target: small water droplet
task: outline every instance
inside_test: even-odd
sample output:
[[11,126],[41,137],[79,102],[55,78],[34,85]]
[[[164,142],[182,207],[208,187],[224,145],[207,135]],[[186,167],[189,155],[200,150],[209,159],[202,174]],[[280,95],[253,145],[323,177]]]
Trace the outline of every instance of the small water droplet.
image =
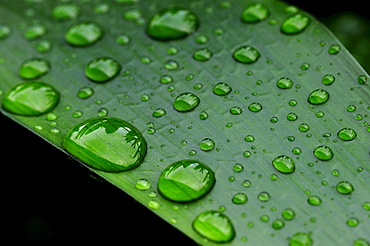
[[281,77],[283,78],[278,79],[277,83],[277,87],[281,89],[288,89],[292,87],[293,86],[293,82],[290,78],[286,77]]
[[120,45],[126,45],[130,43],[131,39],[128,35],[124,34],[119,34],[121,35],[118,35],[116,39],[116,43]]
[[336,186],[336,188],[337,192],[338,192],[342,194],[347,195],[353,192],[354,191],[354,187],[353,186],[350,182],[346,181],[343,181],[339,182]]
[[7,38],[11,33],[12,31],[9,25],[2,23],[0,23],[0,40]]
[[101,117],[109,115],[108,114],[108,110],[105,108],[100,108],[98,111],[98,116],[102,116]]
[[195,40],[196,43],[200,44],[204,44],[208,42],[209,41],[209,37],[205,34],[201,34],[197,36]]
[[248,64],[254,63],[255,62],[260,58],[260,54],[258,50],[251,46],[245,45],[247,46],[242,46],[236,49],[233,54],[233,58],[238,62]]
[[47,60],[39,58],[34,58],[27,60],[21,64],[19,72],[19,75],[24,79],[35,79],[40,77],[44,75],[49,72],[51,66],[49,62]]
[[169,75],[164,75],[160,77],[160,83],[165,84],[172,83],[173,81],[173,77]]
[[365,75],[360,75],[357,80],[358,83],[361,84],[365,84],[367,80],[367,76]]
[[348,128],[341,128],[343,129],[339,130],[337,134],[339,138],[345,141],[351,141],[355,139],[357,135],[356,131],[352,130],[354,129]]
[[40,81],[33,81],[29,82],[24,82],[11,88],[4,96],[2,104],[3,108],[9,112],[19,115],[26,116],[36,116],[44,114],[50,111],[56,107],[59,102],[60,94],[55,88],[48,84]]
[[83,114],[83,112],[82,112],[78,110],[72,113],[72,117],[76,118],[80,118]]
[[135,188],[139,190],[144,191],[148,190],[152,187],[151,186],[150,182],[146,179],[141,179],[137,181],[135,185]]
[[51,51],[52,45],[51,41],[47,40],[41,40],[36,42],[36,47],[35,45],[36,50],[40,53],[45,53],[49,51],[50,49]]
[[235,230],[233,225],[230,219],[224,214],[220,212],[211,210],[203,212],[196,217],[193,222],[192,225],[195,231],[202,236],[212,241],[219,243],[224,243],[229,242],[233,240],[235,236]]
[[296,113],[292,112],[287,115],[287,119],[290,121],[296,121],[298,119],[298,115]]
[[232,198],[232,202],[235,204],[244,204],[248,201],[248,197],[245,193],[239,192],[241,193],[236,193]]
[[47,28],[43,25],[39,23],[35,23],[27,27],[24,33],[24,37],[28,40],[34,40],[42,37],[46,34],[47,30]]
[[238,173],[243,171],[244,168],[242,164],[238,163],[236,163],[235,165],[234,163],[233,170],[234,172],[238,172]]
[[354,227],[358,226],[359,222],[359,221],[358,219],[354,217],[351,217],[347,219],[346,224],[350,227]]
[[108,172],[118,172],[132,169],[140,165],[143,161],[147,151],[147,143],[137,128],[125,121],[117,118],[109,117],[95,117],[87,120],[76,125],[69,131],[62,144],[65,150],[73,156],[92,168]]
[[332,55],[335,55],[339,53],[341,46],[338,44],[334,44],[330,46],[328,50],[328,53]]
[[308,201],[309,204],[315,206],[319,206],[322,202],[321,198],[319,196],[313,195],[309,197],[307,201]]
[[152,200],[148,202],[148,207],[154,210],[157,210],[161,207],[160,206],[159,202],[155,201],[156,200]]
[[207,61],[211,58],[213,54],[209,49],[205,48],[201,48],[194,52],[193,57],[195,60],[200,61]]
[[257,102],[255,102],[251,103],[248,107],[248,109],[252,112],[258,112],[262,110],[263,108],[261,104]]
[[297,232],[291,237],[289,242],[289,246],[311,246],[313,245],[313,241],[311,237],[310,238],[310,234],[302,232]]
[[90,97],[94,94],[94,92],[93,88],[89,87],[84,87],[82,88],[78,91],[77,96],[82,99],[86,99]]
[[206,111],[202,111],[201,113],[200,111],[199,118],[202,120],[206,120],[208,117],[208,113]]
[[293,159],[288,156],[284,155],[282,155],[277,157],[271,162],[276,170],[282,173],[287,174],[293,173],[295,170],[295,164],[293,160]]
[[199,25],[199,21],[197,16],[193,12],[189,10],[184,8],[175,7],[171,7],[163,10],[157,13],[153,16],[149,22],[146,30],[148,35],[153,38],[159,40],[165,41],[166,40],[171,40],[183,38],[196,31]]
[[59,21],[70,20],[76,19],[79,14],[80,10],[78,6],[76,4],[72,3],[63,3],[55,6],[52,11],[52,16],[54,19]]
[[215,146],[215,142],[211,139],[210,138],[206,138],[202,140],[200,144],[200,149],[204,151],[209,151],[213,150]]
[[242,109],[241,108],[237,106],[232,106],[234,107],[230,108],[230,113],[233,115],[240,115],[242,113]]
[[285,226],[285,222],[281,219],[275,219],[272,223],[272,228],[277,229],[275,230],[279,230],[281,229]]
[[166,111],[165,110],[161,108],[158,108],[154,110],[152,116],[156,118],[159,118],[165,115],[166,113]]
[[213,187],[215,183],[215,176],[213,171],[209,167],[202,163],[198,161],[192,160],[182,160],[173,163],[164,169],[158,181],[158,189],[161,195],[167,199],[177,202],[190,202],[200,198],[209,193]]
[[74,24],[73,24],[67,31],[65,35],[65,39],[70,45],[82,47],[88,46],[93,44],[103,37],[103,29],[97,24],[93,22],[79,22]]
[[213,93],[219,96],[224,96],[230,93],[232,89],[229,85],[223,82],[220,82],[215,85],[213,89]]
[[115,60],[111,58],[107,57],[99,57],[101,58],[96,58],[90,61],[88,64],[85,69],[85,74],[87,78],[95,82],[97,82],[101,83],[106,82],[112,79],[116,76],[117,76],[121,69],[122,68],[120,64]]
[[262,193],[261,191],[258,195],[258,199],[263,202],[266,202],[270,200],[270,198],[271,198],[269,193],[264,191]]
[[322,83],[326,85],[330,85],[335,81],[335,77],[334,76],[330,74],[325,74],[327,75],[324,75],[322,79]]
[[331,160],[332,159],[334,155],[330,147],[323,145],[319,145],[321,146],[316,147],[313,152],[316,157],[320,160],[325,161]]
[[269,17],[270,13],[269,9],[264,5],[259,3],[253,3],[248,5],[244,8],[244,9],[241,17],[244,22],[249,23],[256,23],[266,19]]
[[173,105],[174,109],[180,112],[186,112],[190,111],[194,109],[199,105],[200,101],[200,100],[195,94],[188,92],[187,93],[183,93],[177,96],[175,100]]
[[293,220],[295,217],[295,211],[291,208],[287,208],[283,210],[282,213],[282,217],[286,220]]
[[322,89],[318,89],[311,92],[308,97],[308,101],[310,104],[317,105],[322,104],[328,101],[330,96],[330,94],[326,91]]
[[289,35],[292,35],[297,34],[303,31],[308,26],[310,22],[310,18],[304,14],[298,13],[287,17],[283,22],[281,26],[281,29],[282,33]]
[[178,68],[179,66],[178,62],[174,60],[169,60],[165,62],[164,67],[169,70],[174,70]]

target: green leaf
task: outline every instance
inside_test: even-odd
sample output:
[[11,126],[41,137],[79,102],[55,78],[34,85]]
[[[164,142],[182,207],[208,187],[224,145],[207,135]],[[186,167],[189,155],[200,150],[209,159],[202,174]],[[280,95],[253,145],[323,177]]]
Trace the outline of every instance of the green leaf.
[[[139,130],[148,144],[147,154],[140,166],[128,171],[116,173],[92,170],[128,194],[198,243],[204,245],[217,245],[212,240],[238,245],[283,245],[351,245],[357,240],[370,240],[368,233],[370,227],[369,214],[370,185],[369,146],[370,127],[367,122],[370,106],[368,75],[334,36],[321,24],[308,14],[282,2],[270,0],[255,1],[267,7],[256,5],[248,10],[248,15],[254,18],[242,18],[242,11],[249,5],[243,1],[159,1],[155,3],[140,1],[115,1],[109,4],[109,8],[102,8],[98,1],[80,1],[63,5],[56,1],[21,1],[7,0],[2,2],[0,13],[4,21],[0,27],[0,61],[2,113],[19,123],[63,151],[62,142],[72,128],[91,118],[107,116],[122,119]],[[170,164],[190,158],[206,165],[215,175],[216,182],[210,192],[193,202],[179,203],[165,198],[158,190],[157,184],[162,173]],[[24,116],[12,113],[8,91],[29,79],[19,76],[21,65],[33,58],[45,60],[49,70],[32,68],[38,80],[50,85],[60,93],[58,104],[54,109],[45,109],[40,116]],[[170,39],[165,35],[153,40],[146,32],[151,16],[172,6],[177,23],[176,11],[194,19],[194,15],[181,9],[188,9],[198,17],[199,23]],[[93,32],[72,34],[79,42],[71,42],[67,31],[78,23],[94,23],[104,31],[95,37]],[[105,78],[97,83],[85,77],[86,67],[98,58],[112,58],[115,64],[107,74],[102,71],[114,63],[99,63],[91,74]],[[187,184],[177,179],[166,192],[181,192],[175,188]],[[173,35],[172,26],[165,26],[161,19],[160,28]],[[199,58],[199,54],[207,49],[207,59]],[[188,195],[197,193],[187,186]],[[186,172],[193,175],[202,168]],[[253,15],[253,9],[264,13]],[[21,104],[27,105],[28,100],[23,100]]]

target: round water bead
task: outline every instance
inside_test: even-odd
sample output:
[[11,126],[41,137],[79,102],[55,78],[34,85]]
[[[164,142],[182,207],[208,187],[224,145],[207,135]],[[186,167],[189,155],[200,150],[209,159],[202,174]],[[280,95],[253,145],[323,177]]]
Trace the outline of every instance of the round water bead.
[[176,98],[173,105],[174,109],[180,112],[186,112],[190,111],[194,109],[199,105],[200,101],[200,100],[195,94],[188,92],[178,95]]
[[269,10],[265,5],[258,3],[252,3],[248,5],[247,5],[244,9],[241,17],[244,22],[249,23],[256,23],[261,21],[265,19],[270,15],[270,11]]
[[310,236],[310,234],[302,232],[297,232],[291,237],[289,242],[289,246],[312,246],[314,242]]
[[353,192],[354,191],[354,187],[353,186],[350,182],[346,181],[342,181],[338,183],[336,187],[337,192],[341,193],[342,194],[347,195]]
[[232,201],[235,204],[244,204],[248,201],[248,197],[245,193],[239,192],[241,193],[237,193],[233,196]]
[[278,80],[276,84],[278,88],[283,89],[288,89],[292,87],[293,86],[293,82],[290,78],[286,77],[283,77],[279,79]]
[[297,34],[303,31],[308,26],[310,22],[310,18],[304,14],[298,13],[287,17],[283,22],[281,26],[281,32],[288,35],[292,35]]
[[333,158],[334,155],[330,147],[323,145],[316,147],[313,152],[316,157],[320,160],[325,161],[327,161]]
[[260,57],[260,55],[259,51],[255,48],[251,46],[245,45],[247,46],[242,46],[236,49],[233,54],[233,58],[240,63],[249,64],[256,62]]
[[277,157],[271,162],[276,170],[282,173],[287,174],[293,173],[295,170],[295,164],[293,160],[293,159],[288,156],[284,155],[282,155]]
[[106,82],[112,79],[116,76],[117,76],[121,69],[122,68],[120,64],[115,60],[111,58],[107,57],[99,57],[101,58],[96,58],[90,61],[86,67],[85,70],[85,74],[87,78],[95,82],[100,82],[98,83]]
[[103,29],[97,24],[93,22],[79,22],[74,24],[73,24],[67,31],[65,35],[65,40],[71,45],[82,47],[88,46],[93,44],[103,37]]
[[41,58],[33,58],[28,60],[27,60],[21,64],[19,72],[19,75],[24,79],[35,79],[40,77],[44,75],[49,72],[51,66],[49,62],[49,61],[46,60]]
[[308,97],[308,102],[311,104],[315,105],[322,104],[328,101],[330,96],[330,94],[326,91],[322,89],[318,89],[311,92]]
[[224,96],[230,93],[232,89],[229,85],[223,82],[220,82],[215,85],[213,89],[213,93],[219,96]]
[[211,139],[210,138],[206,138],[202,140],[200,144],[200,149],[207,152],[208,151],[209,151],[213,150],[215,146],[215,142]]
[[351,141],[355,139],[357,135],[356,131],[355,131],[351,128],[341,128],[343,129],[339,130],[337,134],[339,138],[345,141]]

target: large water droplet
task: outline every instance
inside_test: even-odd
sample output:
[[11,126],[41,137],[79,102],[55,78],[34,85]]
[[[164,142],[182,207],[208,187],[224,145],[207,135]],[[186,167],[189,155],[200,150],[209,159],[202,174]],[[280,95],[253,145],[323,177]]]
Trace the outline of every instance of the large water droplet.
[[87,120],[78,124],[71,129],[63,141],[63,146],[67,152],[87,165],[92,168],[108,172],[117,172],[129,170],[138,166],[142,163],[147,151],[147,144],[141,133],[134,126],[123,120],[111,117],[95,117]]
[[192,160],[182,160],[174,163],[168,166],[162,173],[158,181],[158,189],[162,196],[170,200],[177,202],[190,202],[200,198],[210,192],[213,187],[215,183],[215,176],[213,171],[209,167],[202,163],[198,161]]
[[289,174],[294,172],[295,170],[295,164],[293,160],[293,159],[288,156],[284,155],[282,155],[275,158],[272,163],[275,169],[280,172],[285,174]]
[[325,161],[327,161],[333,158],[333,154],[334,155],[330,147],[323,145],[316,147],[313,152],[316,157],[320,160]]
[[289,244],[289,246],[309,246],[313,245],[313,241],[309,234],[307,233],[301,232],[297,232],[299,233],[295,233],[291,238]]
[[32,59],[26,60],[26,61],[22,63],[20,67],[19,74],[22,78],[27,79],[34,79],[38,78],[47,73],[50,69],[50,64],[47,60],[39,58],[34,58]]
[[193,12],[189,10],[184,8],[175,7],[171,7],[163,10],[154,15],[149,22],[147,27],[147,31],[148,35],[155,39],[160,40],[170,40],[182,38],[186,37],[197,29],[199,25],[199,21],[197,16]]
[[180,112],[187,112],[192,110],[197,107],[200,102],[200,100],[195,94],[187,92],[188,93],[183,93],[177,96],[175,100],[173,105],[176,110]]
[[103,37],[103,29],[97,24],[93,22],[80,22],[73,24],[67,31],[65,36],[65,40],[70,44],[76,46],[85,47],[83,46],[88,46],[93,44],[101,38]]
[[115,60],[111,58],[105,57],[102,57],[91,60],[85,69],[85,75],[91,80],[95,82],[106,82],[112,79],[116,76],[117,76],[121,69],[122,68],[120,64]]
[[347,195],[353,192],[354,191],[354,187],[353,186],[350,182],[346,181],[342,181],[337,184],[336,189],[339,193],[346,195]]
[[243,9],[242,16],[241,15],[242,20],[246,22],[247,23],[256,23],[261,21],[265,19],[270,15],[270,11],[269,10],[265,5],[258,3],[253,3],[248,5]]
[[193,222],[192,226],[193,226],[194,230],[202,236],[212,241],[219,243],[224,243],[233,240],[235,236],[235,232],[234,227],[231,221],[227,216],[220,212],[209,210],[211,211],[206,211],[198,215]]
[[236,49],[233,54],[233,58],[237,61],[241,63],[250,64],[255,62],[259,59],[260,55],[259,51],[253,47],[251,46],[245,45],[247,46],[243,46]]
[[288,17],[284,20],[281,26],[281,31],[285,34],[291,35],[300,33],[301,32],[308,26],[310,22],[310,18],[304,14],[298,13],[299,14],[295,14]]
[[339,130],[337,134],[339,138],[345,141],[351,141],[355,139],[357,135],[356,131],[352,130],[354,129],[348,128],[341,128],[343,129]]
[[58,91],[55,88],[48,84],[40,81],[34,81],[30,82],[25,82],[15,86],[8,91],[4,96],[2,104],[3,108],[8,111],[12,113],[24,116],[36,116],[44,114],[50,111],[56,107],[59,101],[60,95]]
[[328,101],[330,96],[330,94],[326,91],[322,89],[318,89],[311,92],[308,97],[308,102],[311,104],[315,105],[322,104]]

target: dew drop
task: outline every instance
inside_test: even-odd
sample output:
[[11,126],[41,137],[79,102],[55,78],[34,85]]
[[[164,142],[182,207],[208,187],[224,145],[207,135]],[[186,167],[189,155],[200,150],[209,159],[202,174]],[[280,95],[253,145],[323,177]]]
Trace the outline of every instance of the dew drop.
[[200,144],[200,149],[207,152],[208,151],[209,151],[213,150],[215,146],[215,142],[211,139],[210,138],[206,138],[202,140]]
[[224,96],[230,93],[232,89],[229,85],[223,82],[220,82],[215,85],[213,89],[213,93],[219,96]]
[[26,61],[22,63],[20,67],[19,74],[23,79],[35,79],[40,77],[44,75],[49,72],[51,66],[49,62],[47,60],[39,58],[34,58],[32,59],[26,60]]
[[252,112],[258,112],[262,110],[263,108],[261,104],[257,102],[255,102],[251,103],[248,107],[248,109]]
[[302,132],[307,132],[310,128],[310,127],[307,123],[303,123],[297,128]]
[[148,207],[154,210],[157,210],[161,207],[160,206],[159,202],[155,201],[156,200],[152,200],[148,202]]
[[65,35],[65,39],[70,45],[82,47],[88,46],[93,44],[103,37],[103,29],[97,24],[93,22],[79,22],[74,24],[73,24],[67,31]]
[[116,43],[119,45],[126,45],[130,43],[131,39],[128,35],[124,34],[121,34],[117,36],[116,39]]
[[79,14],[80,10],[78,6],[76,4],[70,3],[67,3],[63,4],[59,4],[53,8],[52,15],[52,16],[54,19],[59,21],[70,20],[76,19]]
[[269,193],[264,191],[262,193],[261,191],[258,195],[258,199],[263,202],[265,202],[269,201],[271,197]]
[[12,30],[11,29],[9,25],[2,23],[0,23],[0,40],[7,38],[11,33]]
[[86,77],[92,81],[100,83],[106,82],[112,79],[116,76],[117,76],[121,69],[122,68],[120,64],[115,60],[111,58],[105,57],[99,57],[101,58],[96,58],[90,61],[86,67],[85,69],[85,73]]
[[236,193],[232,198],[232,202],[235,204],[245,204],[248,200],[248,198],[246,194],[241,192],[240,193]]
[[11,88],[4,96],[2,104],[3,108],[7,111],[18,115],[27,116],[36,116],[44,114],[50,111],[56,107],[59,102],[60,94],[55,88],[48,84],[40,81],[33,81],[29,82],[24,82]]
[[174,109],[180,112],[186,112],[190,111],[194,109],[199,105],[200,101],[200,100],[195,94],[188,92],[187,93],[183,93],[177,96],[175,100],[173,105]]
[[355,139],[357,135],[356,131],[352,130],[354,129],[348,128],[341,128],[343,129],[339,130],[337,134],[339,138],[345,141],[351,141]]
[[360,75],[357,80],[358,83],[361,84],[365,84],[367,80],[367,76],[365,75]]
[[276,84],[278,88],[283,89],[288,89],[292,87],[293,86],[293,82],[290,78],[286,77],[283,77],[279,79],[278,80]]
[[28,40],[34,40],[42,37],[46,34],[47,30],[47,29],[44,25],[37,23],[35,23],[28,27],[27,27],[24,33],[24,37]]
[[98,111],[98,116],[102,116],[101,117],[103,116],[107,116],[108,114],[108,110],[105,108],[100,108]]
[[140,165],[143,161],[147,151],[147,144],[145,139],[136,127],[125,121],[117,118],[109,117],[95,117],[82,122],[76,125],[69,131],[62,144],[65,150],[73,156],[84,163],[88,166],[95,169],[107,172],[117,172],[129,170],[135,168]]
[[192,225],[195,231],[202,236],[212,241],[219,243],[224,243],[229,242],[233,240],[235,236],[235,230],[233,225],[230,219],[224,214],[220,212],[216,211],[209,210],[201,213],[193,221]]
[[308,97],[308,101],[310,104],[317,105],[322,104],[328,101],[330,96],[330,94],[326,91],[322,89],[318,89],[311,92]]
[[286,220],[293,220],[295,217],[295,211],[291,208],[287,208],[283,210],[282,213],[282,217]]
[[335,77],[334,76],[330,74],[325,74],[327,75],[324,75],[322,79],[322,83],[326,85],[330,85],[335,81]]
[[94,94],[94,92],[93,88],[89,87],[84,87],[82,88],[78,91],[77,96],[81,99],[86,99],[90,97]]
[[351,217],[347,219],[346,224],[350,227],[354,227],[358,226],[359,222],[359,221],[358,219],[354,217]]
[[213,171],[209,167],[202,163],[198,161],[192,160],[182,160],[173,163],[163,170],[158,181],[158,189],[161,195],[167,199],[177,202],[190,202],[200,198],[209,193],[213,187],[215,183],[215,176]]
[[308,26],[310,22],[310,18],[307,16],[303,14],[298,13],[287,17],[283,22],[281,26],[281,29],[282,33],[289,35],[292,35],[297,34],[301,32]]
[[332,159],[334,154],[330,148],[330,147],[323,145],[316,147],[313,152],[316,157],[320,160],[325,161],[331,160]]
[[162,77],[161,75],[159,82],[160,80],[160,83],[164,84],[168,84],[173,82],[173,77],[169,75],[163,75]]
[[309,234],[307,233],[301,232],[297,232],[291,237],[289,242],[289,246],[311,246],[313,245],[313,241]]
[[148,35],[154,39],[163,41],[167,40],[171,40],[183,38],[196,31],[199,25],[199,21],[197,16],[193,12],[189,10],[184,8],[175,7],[171,7],[163,10],[157,13],[153,16],[149,22],[146,30]]
[[288,156],[284,155],[282,155],[277,157],[271,162],[276,170],[282,173],[287,174],[293,173],[295,170],[295,164],[293,160],[293,159]]
[[309,197],[307,201],[308,201],[309,204],[315,206],[319,206],[322,202],[321,198],[315,195],[313,195]]
[[250,64],[255,62],[259,59],[260,55],[259,51],[253,47],[248,45],[246,46],[242,46],[236,49],[233,54],[233,58],[238,62],[246,64]]
[[242,164],[238,163],[236,163],[235,165],[234,163],[233,170],[235,172],[242,172],[244,168]]
[[194,52],[193,57],[195,60],[200,61],[207,61],[211,58],[213,54],[209,49],[205,48],[201,48]]
[[135,188],[139,190],[144,191],[148,190],[152,187],[151,186],[150,182],[146,179],[141,179],[137,181],[135,185]]
[[370,246],[370,241],[369,243],[366,239],[362,238],[360,238],[356,239],[353,243],[353,246]]
[[165,62],[164,67],[168,70],[174,70],[178,68],[179,66],[178,62],[174,60],[169,60]]
[[296,113],[292,112],[287,115],[287,119],[290,121],[296,121],[298,119],[298,115]]
[[277,230],[278,230],[282,229],[285,225],[285,222],[281,219],[275,219],[272,223],[272,227]]
[[159,118],[165,115],[166,113],[166,111],[165,110],[161,108],[158,108],[154,110],[152,116],[156,118]]
[[234,107],[230,108],[230,113],[233,115],[240,115],[242,113],[242,109],[241,108],[237,106],[232,106]]
[[269,17],[270,13],[269,9],[264,5],[259,3],[253,3],[248,5],[244,8],[244,9],[241,17],[244,22],[249,23],[256,23],[266,19]]
[[330,46],[328,50],[328,53],[332,55],[335,55],[339,53],[340,49],[341,48],[339,44],[334,44]]
[[342,194],[347,195],[353,192],[354,191],[354,187],[353,186],[350,182],[346,181],[343,181],[339,182],[336,186],[336,188],[337,192],[338,192]]
[[206,120],[208,117],[208,113],[205,111],[201,111],[203,112],[200,112],[199,116],[200,120]]

